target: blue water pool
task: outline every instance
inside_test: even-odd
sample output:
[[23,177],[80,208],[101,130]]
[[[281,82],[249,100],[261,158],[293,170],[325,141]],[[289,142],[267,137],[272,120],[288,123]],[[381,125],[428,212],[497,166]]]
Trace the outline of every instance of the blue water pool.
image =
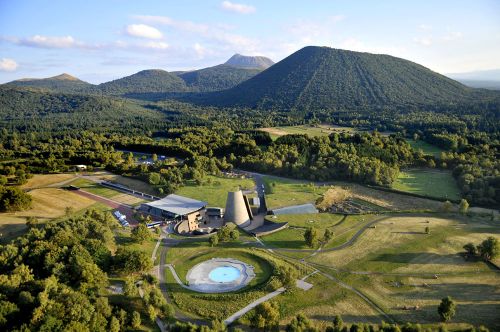
[[239,278],[241,274],[240,270],[232,266],[220,266],[210,271],[209,276],[210,279],[215,282],[220,282],[222,283],[231,282]]

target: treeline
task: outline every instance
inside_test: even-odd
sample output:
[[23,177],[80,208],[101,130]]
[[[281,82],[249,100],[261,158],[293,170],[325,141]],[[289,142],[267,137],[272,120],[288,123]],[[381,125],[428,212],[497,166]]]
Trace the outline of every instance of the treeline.
[[[116,223],[110,214],[89,211],[83,216],[40,225],[33,217],[27,223],[29,229],[26,234],[13,240],[10,244],[0,246],[0,329],[6,331],[89,331],[118,331],[140,326],[141,316],[136,310],[137,306],[130,306],[131,297],[125,302],[110,303],[104,288],[109,285],[107,273],[137,276],[151,269],[152,265],[150,258],[146,253],[116,246],[112,229]],[[154,319],[157,314],[164,317],[172,312],[165,302],[159,290],[153,291],[152,287],[144,287],[148,289],[147,304],[153,308]],[[134,284],[127,292],[136,293]],[[162,300],[151,300],[159,295]]]

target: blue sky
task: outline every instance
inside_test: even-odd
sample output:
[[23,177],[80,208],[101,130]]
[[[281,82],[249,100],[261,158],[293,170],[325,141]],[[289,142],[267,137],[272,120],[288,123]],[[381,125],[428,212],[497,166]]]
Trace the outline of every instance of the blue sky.
[[93,83],[98,83],[132,74],[142,69],[159,68],[169,71],[195,69],[223,63],[234,53],[250,55],[265,55],[277,62],[305,45],[318,45],[368,52],[389,54],[414,61],[441,73],[453,73],[500,68],[500,1],[476,0],[364,1],[344,0],[274,1],[230,0],[179,1],[161,0],[88,0],[84,1],[40,0],[0,0],[0,83],[23,77],[47,77],[66,72]]

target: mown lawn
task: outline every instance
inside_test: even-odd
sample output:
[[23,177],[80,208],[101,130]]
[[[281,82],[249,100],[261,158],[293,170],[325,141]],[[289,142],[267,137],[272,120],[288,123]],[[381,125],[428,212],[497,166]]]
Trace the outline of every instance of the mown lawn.
[[455,180],[450,171],[425,169],[408,169],[400,172],[399,176],[393,184],[391,188],[398,190],[432,197],[456,200],[461,199],[460,191]]
[[224,208],[226,204],[227,196],[229,191],[235,191],[240,188],[247,189],[253,189],[255,185],[252,179],[230,178],[211,176],[207,176],[203,185],[198,185],[193,181],[189,181],[188,184],[176,191],[176,194],[207,202],[209,206],[221,207]]

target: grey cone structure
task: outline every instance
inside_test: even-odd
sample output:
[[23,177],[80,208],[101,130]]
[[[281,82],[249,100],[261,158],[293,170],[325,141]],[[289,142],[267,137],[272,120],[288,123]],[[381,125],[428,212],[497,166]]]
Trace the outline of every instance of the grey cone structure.
[[250,207],[247,199],[246,199],[241,190],[234,192],[229,192],[226,204],[224,219],[225,222],[233,222],[238,226],[242,228],[248,227],[251,223],[252,216]]

